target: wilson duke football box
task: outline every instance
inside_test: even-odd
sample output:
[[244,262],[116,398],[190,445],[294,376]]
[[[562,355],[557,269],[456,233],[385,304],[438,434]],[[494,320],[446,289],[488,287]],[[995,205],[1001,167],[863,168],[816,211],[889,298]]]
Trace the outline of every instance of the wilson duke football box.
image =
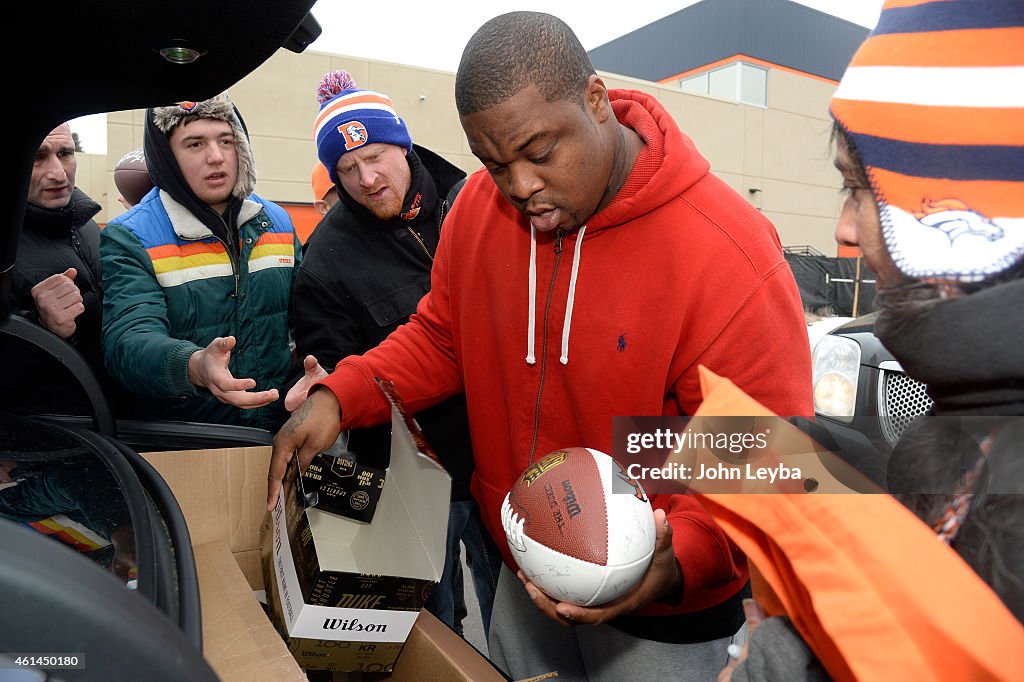
[[[390,462],[371,523],[304,506],[300,485],[289,485],[264,523],[261,552],[272,618],[302,668],[347,671],[390,671],[425,601],[443,572],[451,479],[431,451],[414,421],[408,416],[390,383],[379,382],[392,407],[392,436]],[[324,485],[344,484],[330,479],[335,475],[333,467],[323,467]]]

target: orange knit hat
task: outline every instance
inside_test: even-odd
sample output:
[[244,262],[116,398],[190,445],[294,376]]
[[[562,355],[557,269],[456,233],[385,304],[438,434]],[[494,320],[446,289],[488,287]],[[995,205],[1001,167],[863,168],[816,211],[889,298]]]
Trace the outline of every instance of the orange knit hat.
[[336,185],[331,181],[326,167],[318,161],[313,167],[311,175],[311,182],[314,196],[314,200],[322,200],[329,190]]
[[886,0],[878,24],[854,56],[831,102],[831,112],[862,159],[878,204],[884,239],[893,261],[905,275],[916,278],[979,281],[999,274],[1024,258],[1024,5],[1018,0]]

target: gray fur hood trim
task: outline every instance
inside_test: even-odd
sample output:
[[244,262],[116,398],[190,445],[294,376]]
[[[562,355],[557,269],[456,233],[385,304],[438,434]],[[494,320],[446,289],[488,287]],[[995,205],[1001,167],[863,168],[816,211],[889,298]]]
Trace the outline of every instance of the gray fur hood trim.
[[183,102],[170,106],[153,108],[153,122],[158,129],[168,136],[175,127],[187,120],[205,118],[224,121],[230,124],[234,132],[238,161],[238,178],[231,194],[238,199],[244,199],[254,192],[256,183],[255,163],[247,133],[235,108],[226,92],[209,99],[197,102]]

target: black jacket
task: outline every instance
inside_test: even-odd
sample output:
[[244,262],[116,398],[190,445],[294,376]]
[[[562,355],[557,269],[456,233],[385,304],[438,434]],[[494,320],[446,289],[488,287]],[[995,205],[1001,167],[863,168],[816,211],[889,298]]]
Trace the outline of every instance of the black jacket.
[[[413,314],[420,299],[430,290],[430,273],[444,215],[466,175],[463,171],[427,149],[415,145],[408,157],[413,180],[403,205],[403,217],[381,222],[349,197],[339,185],[341,200],[330,210],[308,239],[293,293],[292,313],[298,358],[311,354],[330,372],[342,358],[372,349]],[[473,466],[465,399],[461,394],[415,415],[427,439],[453,477],[452,500],[470,499],[469,484]],[[364,461],[385,466],[390,445],[390,425],[351,431],[348,447]],[[420,209],[413,218],[408,216],[416,207]]]
[[[27,203],[16,263],[12,275],[12,312],[39,324],[39,315],[30,290],[40,282],[73,266],[77,271],[75,282],[82,294],[85,311],[76,320],[76,332],[68,341],[84,356],[102,382],[106,381],[100,344],[102,284],[98,245],[100,230],[92,218],[102,207],[76,187],[67,206],[61,209],[47,209]],[[85,397],[68,371],[52,360],[8,339],[0,341],[5,358],[13,360],[1,381],[4,391],[0,403],[12,411],[89,413]]]

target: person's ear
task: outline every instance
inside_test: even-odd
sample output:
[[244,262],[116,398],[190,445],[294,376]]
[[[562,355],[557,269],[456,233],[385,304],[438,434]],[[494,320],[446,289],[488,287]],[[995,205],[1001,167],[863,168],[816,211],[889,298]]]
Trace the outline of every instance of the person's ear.
[[587,110],[595,115],[599,121],[603,121],[611,116],[611,110],[607,87],[599,76],[594,74],[589,76],[584,91],[584,106]]

